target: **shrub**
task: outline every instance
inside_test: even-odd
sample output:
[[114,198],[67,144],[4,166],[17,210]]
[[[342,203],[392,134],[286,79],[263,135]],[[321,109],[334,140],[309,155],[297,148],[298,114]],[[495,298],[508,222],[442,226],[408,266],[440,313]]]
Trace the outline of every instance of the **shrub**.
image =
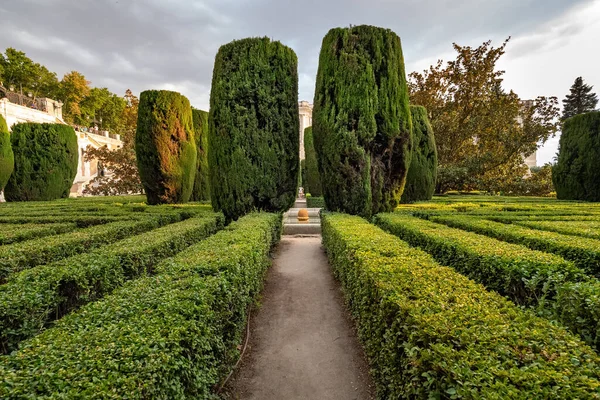
[[324,245],[334,272],[341,281],[349,307],[358,325],[359,334],[370,361],[379,399],[446,398],[482,399],[593,398],[597,396],[600,385],[599,357],[593,350],[565,330],[520,308],[497,294],[490,292],[450,268],[442,267],[423,251],[409,247],[406,243],[357,217],[324,214],[322,219]]
[[279,212],[284,211],[293,206],[296,197],[299,171],[299,125],[297,57],[292,49],[266,38],[254,38],[235,41],[220,47],[215,60],[210,100],[209,131],[209,164],[211,191],[211,201],[215,210],[223,212],[228,220],[236,219],[254,209]]
[[349,28],[338,28],[330,30],[323,40],[316,83],[313,116],[313,134],[324,198],[328,209],[366,216],[383,211],[391,211],[397,206],[404,187],[406,175],[410,161],[411,133],[412,127],[402,50],[399,37],[391,30],[368,26],[358,26]]
[[149,90],[141,93],[139,106],[135,146],[139,173],[149,204],[176,203],[187,202],[190,198],[193,190],[196,167],[196,159],[197,153],[191,107],[188,99],[178,93],[164,90]]
[[210,196],[208,156],[208,112],[202,111],[203,110],[192,109],[193,122],[197,151],[197,165],[193,190],[191,198],[192,201],[205,201],[210,200]]
[[600,155],[600,112],[591,112],[584,114],[578,115],[568,119],[564,122],[559,148],[558,160],[552,171],[552,177],[558,199],[573,200],[600,201],[600,170],[597,165]]
[[74,129],[67,125],[60,124],[18,123],[12,127],[11,142],[14,153],[14,170],[5,188],[5,197],[7,201],[22,201],[51,200],[68,197],[77,173],[78,157],[78,148],[77,139]]
[[73,230],[78,226],[74,223],[52,223],[43,225],[35,224],[4,224],[0,226],[0,245],[4,245],[52,235],[69,232]]
[[153,267],[164,258],[172,256],[220,229],[223,222],[220,216],[211,216],[190,219],[131,237],[91,252],[78,255],[53,263],[32,268],[11,276],[8,282],[0,287],[0,348],[5,353],[12,351],[20,341],[37,335],[51,322],[89,302],[97,300],[121,285],[128,280],[153,271]]
[[437,173],[437,151],[435,141],[434,133],[428,118],[426,108],[419,106],[410,106],[413,125],[413,146],[411,158],[411,163],[407,173],[406,184],[401,199],[401,203],[411,203],[418,201],[431,200],[433,196],[435,189]]
[[306,197],[307,203],[307,208],[325,208],[325,203],[323,197],[316,197],[311,195],[307,195]]
[[305,178],[303,181],[305,193],[309,193],[313,196],[320,197],[322,196],[322,191],[320,177],[318,167],[316,154],[313,141],[312,127],[307,127],[304,131],[305,160]]
[[0,359],[0,397],[4,399],[89,397],[145,399],[212,398],[212,390],[227,373],[239,353],[238,347],[246,320],[246,312],[260,290],[265,271],[269,264],[269,252],[281,230],[281,216],[271,214],[253,214],[242,219],[157,267],[158,275],[133,280],[103,299],[90,304],[58,321],[56,326],[21,344],[18,352]]
[[4,117],[0,114],[0,193],[4,189],[14,169],[14,155],[11,144],[10,134]]

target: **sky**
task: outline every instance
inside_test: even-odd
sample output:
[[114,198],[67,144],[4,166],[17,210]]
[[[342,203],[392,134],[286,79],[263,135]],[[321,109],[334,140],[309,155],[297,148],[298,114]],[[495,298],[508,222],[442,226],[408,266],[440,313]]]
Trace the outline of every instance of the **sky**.
[[[576,77],[581,76],[600,92],[600,57],[596,40],[600,39],[600,0],[233,0],[2,0],[0,5],[0,51],[10,46],[23,51],[36,62],[43,64],[60,77],[72,70],[80,71],[96,87],[106,87],[119,95],[129,88],[136,94],[148,89],[165,89],[178,91],[187,96],[196,108],[208,109],[213,63],[218,47],[233,40],[248,37],[267,36],[295,49],[299,62],[299,99],[312,101],[320,47],[323,36],[333,27],[368,24],[390,28],[401,37],[407,73],[424,70],[439,59],[454,59],[452,44],[476,46],[490,39],[497,46],[510,35],[511,40],[499,67],[506,71],[504,88],[514,90],[523,100],[543,95],[564,98]],[[538,165],[552,161],[558,148],[558,135],[538,150]]]

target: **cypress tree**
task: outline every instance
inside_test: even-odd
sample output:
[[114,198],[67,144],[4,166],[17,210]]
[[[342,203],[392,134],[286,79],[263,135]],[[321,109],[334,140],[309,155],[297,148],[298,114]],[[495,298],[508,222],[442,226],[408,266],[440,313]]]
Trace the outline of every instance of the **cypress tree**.
[[194,130],[197,150],[196,172],[193,191],[191,198],[192,201],[205,201],[210,199],[209,175],[208,170],[208,112],[202,111],[203,110],[192,109]]
[[322,196],[322,192],[317,160],[313,140],[312,127],[306,127],[304,133],[305,161],[306,174],[304,183],[305,187],[305,192],[309,193],[313,196],[318,197]]
[[570,90],[570,92],[563,101],[563,114],[562,119],[564,120],[573,116],[592,111],[594,111],[598,101],[597,95],[591,92],[593,88],[592,86],[585,84],[582,77],[577,77]]
[[13,126],[11,136],[11,143],[14,154],[14,169],[5,188],[5,197],[7,201],[30,201],[51,200],[68,197],[77,173],[79,151],[76,134],[72,127],[62,124],[19,123]]
[[273,42],[266,38],[250,38],[229,43],[220,48],[215,59],[210,101],[209,128],[209,168],[211,192],[211,201],[215,210],[222,211],[228,220],[235,219],[254,209],[270,211],[284,211],[294,205],[299,177],[299,125],[297,57],[294,51],[278,42]]
[[571,200],[600,201],[600,170],[597,165],[600,158],[600,112],[591,112],[569,118],[564,123],[562,134],[560,139],[558,159],[552,171],[552,177],[558,199]]
[[393,210],[397,205],[403,190],[410,160],[411,136],[412,127],[403,57],[399,38],[392,30],[369,26],[358,26],[349,28],[338,28],[330,30],[323,40],[320,56],[316,85],[313,116],[313,134],[324,198],[328,209],[368,217],[375,213]]
[[427,111],[423,106],[410,106],[412,118],[413,128],[413,146],[410,166],[407,175],[405,188],[401,198],[401,203],[411,203],[417,201],[431,200],[435,190],[436,179],[437,175],[437,152],[433,130],[427,115]]
[[194,185],[194,181],[196,170],[196,158],[197,154],[191,107],[188,99],[179,93],[162,90],[149,90],[141,93],[139,105],[135,147],[139,173],[149,204],[178,203],[186,202],[190,199]]
[[14,169],[14,155],[11,144],[11,137],[5,119],[0,114],[0,193],[4,189]]

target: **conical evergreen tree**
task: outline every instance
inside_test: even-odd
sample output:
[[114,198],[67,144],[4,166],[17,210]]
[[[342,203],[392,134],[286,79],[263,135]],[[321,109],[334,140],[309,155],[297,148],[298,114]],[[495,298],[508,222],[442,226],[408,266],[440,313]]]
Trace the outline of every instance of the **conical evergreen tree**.
[[14,155],[11,144],[11,139],[5,119],[0,114],[0,192],[4,189],[14,169]]
[[582,77],[577,77],[570,90],[570,94],[567,95],[563,101],[563,114],[562,119],[564,120],[573,116],[589,112],[594,111],[598,101],[597,95],[591,92],[594,87],[586,84],[585,84]]

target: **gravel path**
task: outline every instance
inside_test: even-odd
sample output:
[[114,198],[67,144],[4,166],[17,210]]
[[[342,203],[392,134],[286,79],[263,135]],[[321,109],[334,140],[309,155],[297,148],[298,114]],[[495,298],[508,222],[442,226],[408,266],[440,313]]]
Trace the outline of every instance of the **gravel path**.
[[294,237],[284,236],[276,250],[274,264],[269,272],[263,293],[262,306],[252,317],[249,347],[236,378],[230,385],[229,394],[232,399],[321,399],[372,399],[372,386],[368,376],[368,367],[345,308],[338,284],[332,276],[319,236],[313,237]]

